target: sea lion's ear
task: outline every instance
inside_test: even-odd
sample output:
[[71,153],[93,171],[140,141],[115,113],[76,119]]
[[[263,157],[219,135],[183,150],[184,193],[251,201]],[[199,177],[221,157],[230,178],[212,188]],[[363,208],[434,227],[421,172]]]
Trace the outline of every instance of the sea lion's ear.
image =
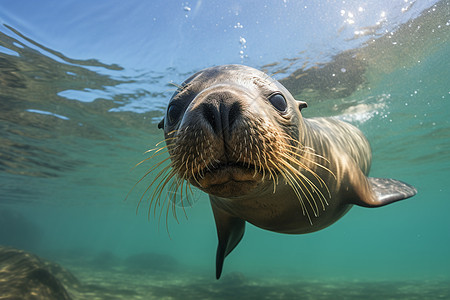
[[307,106],[308,106],[306,102],[298,100],[297,100],[300,112],[303,108],[307,108]]
[[158,124],[158,129],[164,129],[164,117]]

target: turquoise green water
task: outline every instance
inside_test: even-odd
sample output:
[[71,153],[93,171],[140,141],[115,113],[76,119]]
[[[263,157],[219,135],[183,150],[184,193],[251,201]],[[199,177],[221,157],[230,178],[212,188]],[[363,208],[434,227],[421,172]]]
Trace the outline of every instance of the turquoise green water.
[[[150,166],[151,162],[132,168],[137,163],[149,156],[143,153],[164,138],[156,125],[173,90],[170,81],[179,82],[206,65],[176,69],[155,70],[150,66],[137,71],[119,67],[122,62],[102,63],[97,60],[74,60],[43,46],[36,36],[14,29],[22,25],[5,21],[0,36],[0,244],[22,248],[63,264],[82,266],[99,257],[115,257],[98,269],[105,269],[136,254],[147,253],[147,257],[164,256],[148,267],[165,271],[161,278],[191,278],[188,272],[199,273],[208,285],[214,282],[216,238],[215,226],[207,196],[200,194],[194,206],[187,209],[187,220],[179,210],[179,224],[172,217],[169,221],[169,236],[164,221],[147,215],[149,205],[144,202],[136,213],[138,200],[152,179],[152,173],[126,197],[128,193]],[[424,11],[389,33],[378,34],[355,48],[342,50],[338,53],[350,53],[353,62],[338,68],[342,73],[325,73],[309,82],[313,69],[301,69],[304,58],[296,58],[294,68],[276,75],[289,88],[287,77],[297,69],[309,74],[293,82],[307,87],[293,93],[309,102],[303,116],[337,116],[359,127],[371,142],[373,153],[371,176],[396,178],[414,185],[419,193],[413,198],[378,209],[355,207],[339,221],[323,231],[306,235],[282,235],[248,226],[243,241],[226,260],[223,274],[239,281],[240,276],[261,282],[266,279],[277,293],[276,285],[287,278],[300,281],[317,280],[315,289],[339,282],[393,282],[395,288],[410,280],[437,282],[450,280],[450,184],[450,46],[449,5],[443,0],[432,10]],[[274,74],[286,66],[286,57],[279,56],[275,65],[263,66],[275,61],[242,61]],[[333,53],[319,70],[340,61]],[[332,89],[334,77],[348,75]],[[172,261],[176,268],[167,267],[161,261]],[[450,296],[447,290],[433,295]],[[239,57],[226,63],[241,63]],[[351,88],[355,80],[361,83]],[[347,88],[349,93],[338,94]]]

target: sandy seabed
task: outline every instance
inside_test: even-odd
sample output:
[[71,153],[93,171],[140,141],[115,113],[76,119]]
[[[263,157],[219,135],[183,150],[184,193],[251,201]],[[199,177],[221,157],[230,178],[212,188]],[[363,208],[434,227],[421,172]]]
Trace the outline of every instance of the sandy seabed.
[[191,272],[169,257],[149,253],[137,255],[124,260],[120,260],[108,254],[92,257],[83,256],[82,261],[73,257],[64,257],[56,260],[60,263],[53,262],[26,251],[0,246],[0,299],[49,300],[80,299],[181,299],[185,300],[198,299],[370,299],[450,299],[450,280],[415,280],[405,281],[379,280],[374,282],[353,280],[349,281],[335,279],[331,280],[315,280],[248,277],[240,273],[228,273],[219,280],[215,280],[213,274],[204,275],[197,272]]
[[347,282],[343,281],[293,281],[289,282],[276,280],[261,280],[246,278],[238,273],[228,274],[218,282],[205,277],[184,275],[167,277],[123,274],[118,272],[113,276],[104,272],[88,272],[80,270],[79,277],[84,284],[82,288],[75,290],[69,290],[74,299],[400,299],[450,299],[450,281],[437,281],[377,282],[373,283],[360,281]]

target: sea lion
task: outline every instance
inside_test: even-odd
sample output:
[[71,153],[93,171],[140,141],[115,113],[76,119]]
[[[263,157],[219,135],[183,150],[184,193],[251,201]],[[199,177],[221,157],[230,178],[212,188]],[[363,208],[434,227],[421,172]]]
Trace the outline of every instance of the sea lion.
[[392,179],[366,177],[369,172],[371,161],[371,149],[363,133],[354,126],[334,118],[302,118],[301,110],[307,106],[306,102],[296,100],[280,83],[258,70],[243,65],[226,65],[205,69],[195,74],[182,83],[169,101],[165,116],[158,126],[164,129],[167,150],[170,156],[170,164],[156,176],[153,183],[158,183],[153,196],[159,201],[168,182],[186,194],[190,184],[209,194],[218,234],[218,245],[216,257],[216,279],[221,275],[224,259],[242,239],[246,222],[267,230],[281,233],[298,234],[314,232],[329,226],[345,214],[353,204],[366,207],[378,207],[413,196],[417,192],[415,188],[405,183]]

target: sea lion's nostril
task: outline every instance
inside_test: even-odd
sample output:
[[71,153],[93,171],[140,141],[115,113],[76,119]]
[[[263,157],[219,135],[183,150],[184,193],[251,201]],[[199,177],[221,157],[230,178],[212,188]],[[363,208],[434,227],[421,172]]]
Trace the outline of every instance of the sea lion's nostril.
[[220,134],[222,130],[222,123],[220,114],[218,109],[217,106],[211,103],[204,103],[201,105],[202,113],[204,118],[208,123],[216,134]]
[[217,136],[222,136],[226,141],[230,136],[236,122],[242,114],[242,105],[236,97],[226,92],[217,92],[209,94],[199,106],[201,115],[206,122]]
[[240,103],[236,101],[236,102],[233,103],[229,109],[228,114],[228,125],[230,129],[234,126],[233,125],[235,122],[240,116],[242,112],[242,107]]
[[204,119],[211,127],[212,131],[218,136],[222,136],[226,139],[228,138],[229,132],[233,127],[233,125],[238,118],[241,114],[242,110],[241,104],[236,101],[230,104],[225,101],[221,101],[220,103],[208,102],[201,104],[201,112]]

